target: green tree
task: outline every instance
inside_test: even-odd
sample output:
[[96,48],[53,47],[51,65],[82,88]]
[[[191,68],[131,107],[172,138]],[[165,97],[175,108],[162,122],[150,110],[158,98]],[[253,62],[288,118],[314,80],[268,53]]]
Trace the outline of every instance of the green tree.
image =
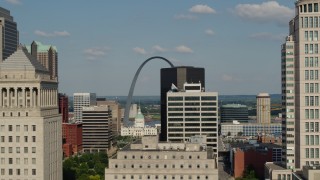
[[101,176],[104,176],[105,169],[105,165],[99,162],[97,164],[96,162],[94,169],[97,174]]
[[90,175],[89,178],[89,180],[100,180],[100,176],[98,175],[92,176],[94,175]]

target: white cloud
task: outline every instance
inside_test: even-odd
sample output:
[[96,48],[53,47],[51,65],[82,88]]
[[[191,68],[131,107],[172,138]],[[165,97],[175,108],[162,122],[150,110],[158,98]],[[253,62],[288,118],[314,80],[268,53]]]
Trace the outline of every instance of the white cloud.
[[135,53],[144,55],[147,54],[146,50],[144,48],[136,47],[134,48],[133,49],[133,50]]
[[158,45],[156,45],[151,48],[156,52],[161,52],[159,53],[165,52],[168,50]]
[[261,4],[239,4],[235,7],[234,12],[236,15],[243,19],[261,23],[274,22],[279,25],[287,25],[290,19],[293,18],[294,14],[294,9],[291,9],[288,7],[280,5],[277,1],[266,1],[268,2],[264,2]]
[[285,34],[274,34],[267,32],[258,32],[260,33],[255,33],[250,35],[249,37],[254,39],[265,40],[283,41],[284,41],[284,40],[286,36]]
[[193,53],[193,50],[190,48],[184,45],[179,45],[181,46],[177,46],[175,49],[176,52],[183,53]]
[[94,60],[100,57],[101,57],[105,56],[110,49],[111,48],[105,47],[91,47],[93,48],[88,48],[83,51],[83,52],[86,56],[86,59],[90,60]]
[[20,0],[4,0],[7,2],[11,4],[18,5],[22,4]]
[[206,14],[215,14],[216,12],[215,10],[207,5],[203,5],[199,4],[200,5],[196,5],[190,8],[189,11],[193,13]]
[[206,31],[205,29],[205,34],[210,35],[214,35],[216,33],[211,29],[207,29]]
[[38,30],[35,30],[34,33],[35,34],[39,36],[46,37],[64,37],[72,35],[68,32],[64,30],[65,31],[55,31],[51,33],[52,32],[46,32]]
[[196,16],[187,14],[188,15],[182,14],[178,14],[180,15],[175,15],[174,18],[178,20],[186,19],[187,20],[194,20],[198,18]]

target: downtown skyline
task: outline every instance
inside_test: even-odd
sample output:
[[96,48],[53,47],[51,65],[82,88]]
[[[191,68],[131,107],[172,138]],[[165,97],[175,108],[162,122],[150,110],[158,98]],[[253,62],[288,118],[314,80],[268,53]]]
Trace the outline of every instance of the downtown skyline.
[[[288,21],[294,17],[294,2],[270,1],[255,1],[249,0],[238,2],[225,2],[220,0],[210,1],[190,1],[182,3],[167,1],[156,2],[144,1],[138,1],[125,3],[104,1],[92,3],[81,0],[76,3],[72,2],[23,0],[6,0],[1,2],[0,6],[9,10],[18,26],[20,37],[20,43],[28,45],[34,40],[57,46],[59,57],[60,92],[65,92],[70,96],[75,92],[95,92],[99,95],[127,95],[134,74],[141,63],[149,57],[159,55],[171,60],[174,65],[204,67],[206,71],[206,91],[218,91],[220,95],[229,94],[257,94],[261,92],[267,92],[271,94],[281,94],[281,83],[280,72],[281,54],[279,48],[288,33]],[[134,95],[159,95],[160,68],[169,67],[163,61],[153,61],[144,68],[137,82]]]

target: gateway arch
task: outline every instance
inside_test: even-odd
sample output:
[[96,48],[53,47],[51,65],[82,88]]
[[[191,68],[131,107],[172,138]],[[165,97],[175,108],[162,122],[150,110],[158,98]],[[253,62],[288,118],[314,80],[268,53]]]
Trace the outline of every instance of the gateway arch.
[[167,59],[163,57],[159,56],[154,56],[149,58],[142,63],[136,72],[131,84],[131,86],[128,95],[125,108],[124,119],[124,124],[125,126],[128,125],[129,119],[129,115],[130,107],[132,102],[132,98],[136,82],[139,75],[141,71],[145,64],[154,59],[160,59],[166,62],[172,67],[174,67],[174,65]]

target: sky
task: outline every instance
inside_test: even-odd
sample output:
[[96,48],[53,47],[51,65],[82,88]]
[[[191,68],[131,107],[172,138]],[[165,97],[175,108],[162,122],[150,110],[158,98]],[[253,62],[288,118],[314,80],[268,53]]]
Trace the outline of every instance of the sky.
[[[141,64],[151,56],[161,56],[167,58],[176,66],[192,66],[205,68],[206,91],[215,91],[222,95],[253,95],[263,92],[274,94],[281,94],[281,45],[288,34],[288,23],[294,16],[294,1],[232,0],[190,0],[186,1],[170,0],[153,1],[145,0],[126,1],[122,0],[97,0],[93,1],[83,0],[0,0],[0,6],[9,10],[18,26],[20,44],[30,45],[34,40],[47,44],[55,45],[58,50],[59,91],[71,96],[76,92],[95,92],[99,96],[120,96],[127,95],[134,75]],[[163,61],[156,59],[145,65],[140,74],[135,90],[133,95],[160,95],[160,69],[170,67]]]

